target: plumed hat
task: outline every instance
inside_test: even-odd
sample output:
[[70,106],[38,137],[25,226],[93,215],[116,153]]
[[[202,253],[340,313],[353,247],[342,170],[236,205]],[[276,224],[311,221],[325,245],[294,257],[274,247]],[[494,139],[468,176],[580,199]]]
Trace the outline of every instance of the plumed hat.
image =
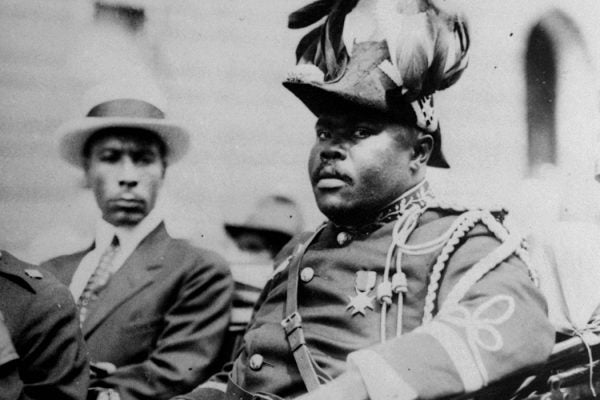
[[441,151],[441,137],[439,123],[434,109],[433,94],[450,86],[458,80],[468,63],[469,35],[465,17],[452,9],[449,1],[441,0],[319,0],[289,15],[289,27],[294,29],[308,27],[325,17],[324,21],[301,39],[296,51],[297,65],[283,85],[294,93],[316,115],[330,107],[338,108],[344,104],[371,108],[404,122],[414,124],[434,137],[434,146],[429,165],[444,168],[449,167]]

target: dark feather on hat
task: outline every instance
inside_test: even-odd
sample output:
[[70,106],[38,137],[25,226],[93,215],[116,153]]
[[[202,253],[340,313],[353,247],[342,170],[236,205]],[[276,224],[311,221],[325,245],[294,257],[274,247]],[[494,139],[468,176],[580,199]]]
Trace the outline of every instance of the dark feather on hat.
[[291,29],[298,29],[307,27],[317,22],[321,19],[329,14],[336,2],[336,0],[318,0],[297,10],[289,15],[288,20],[288,27]]
[[[327,16],[326,20],[319,26],[311,31],[300,40],[296,50],[297,63],[311,63],[316,65],[325,73],[325,81],[334,79],[344,70],[348,60],[348,56],[342,38],[345,17],[357,4],[359,0],[328,0],[321,2],[317,1],[291,14],[290,20],[297,20],[297,12],[304,16],[301,24],[295,24],[295,28],[306,27],[318,21],[323,17]],[[317,8],[311,10],[313,6]]]
[[[403,82],[402,89],[408,102],[447,88],[457,81],[467,65],[467,55],[470,44],[466,20],[461,14],[440,5],[446,3],[436,0],[399,0],[395,1],[380,1],[374,6],[378,28],[383,33],[389,49],[391,62],[398,71]],[[345,69],[351,52],[346,47],[343,40],[344,29],[349,29],[345,24],[346,17],[357,7],[361,0],[321,0],[312,3],[292,13],[289,18],[289,27],[294,29],[307,27],[326,17],[322,24],[312,30],[301,39],[296,50],[297,62],[314,64],[323,71],[325,82],[337,79]]]

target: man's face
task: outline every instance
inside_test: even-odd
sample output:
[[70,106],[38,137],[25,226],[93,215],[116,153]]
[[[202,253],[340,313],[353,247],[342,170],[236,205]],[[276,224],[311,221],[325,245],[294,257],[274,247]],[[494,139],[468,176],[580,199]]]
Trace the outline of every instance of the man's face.
[[354,225],[368,222],[384,207],[402,194],[416,183],[408,168],[414,151],[406,145],[405,136],[411,134],[405,126],[368,113],[358,112],[339,114],[327,113],[319,116],[316,126],[316,141],[311,151],[309,161],[309,173],[317,205],[321,211],[334,222],[346,225]]
[[159,190],[163,181],[165,168],[161,155],[159,143],[155,140],[150,140],[143,135],[123,129],[115,128],[93,141],[90,146],[85,172],[87,184],[93,191],[104,220],[115,226],[136,226],[154,207]]

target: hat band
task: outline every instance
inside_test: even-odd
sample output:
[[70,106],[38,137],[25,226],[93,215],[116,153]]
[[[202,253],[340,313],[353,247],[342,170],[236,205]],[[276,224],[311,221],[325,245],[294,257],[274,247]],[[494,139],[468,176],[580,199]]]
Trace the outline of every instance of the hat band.
[[98,104],[88,112],[87,117],[121,117],[142,118],[165,119],[165,114],[160,109],[149,103],[138,99],[117,99]]

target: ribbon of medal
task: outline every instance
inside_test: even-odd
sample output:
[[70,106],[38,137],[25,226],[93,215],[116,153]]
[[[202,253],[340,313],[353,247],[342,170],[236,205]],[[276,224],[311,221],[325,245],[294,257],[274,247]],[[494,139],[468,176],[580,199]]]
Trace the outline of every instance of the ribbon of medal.
[[370,293],[376,285],[376,271],[369,271],[361,270],[356,272],[355,285],[356,296],[348,296],[349,302],[346,309],[351,309],[352,316],[359,313],[365,316],[367,308],[372,310],[374,309],[373,302],[375,295],[371,296]]

